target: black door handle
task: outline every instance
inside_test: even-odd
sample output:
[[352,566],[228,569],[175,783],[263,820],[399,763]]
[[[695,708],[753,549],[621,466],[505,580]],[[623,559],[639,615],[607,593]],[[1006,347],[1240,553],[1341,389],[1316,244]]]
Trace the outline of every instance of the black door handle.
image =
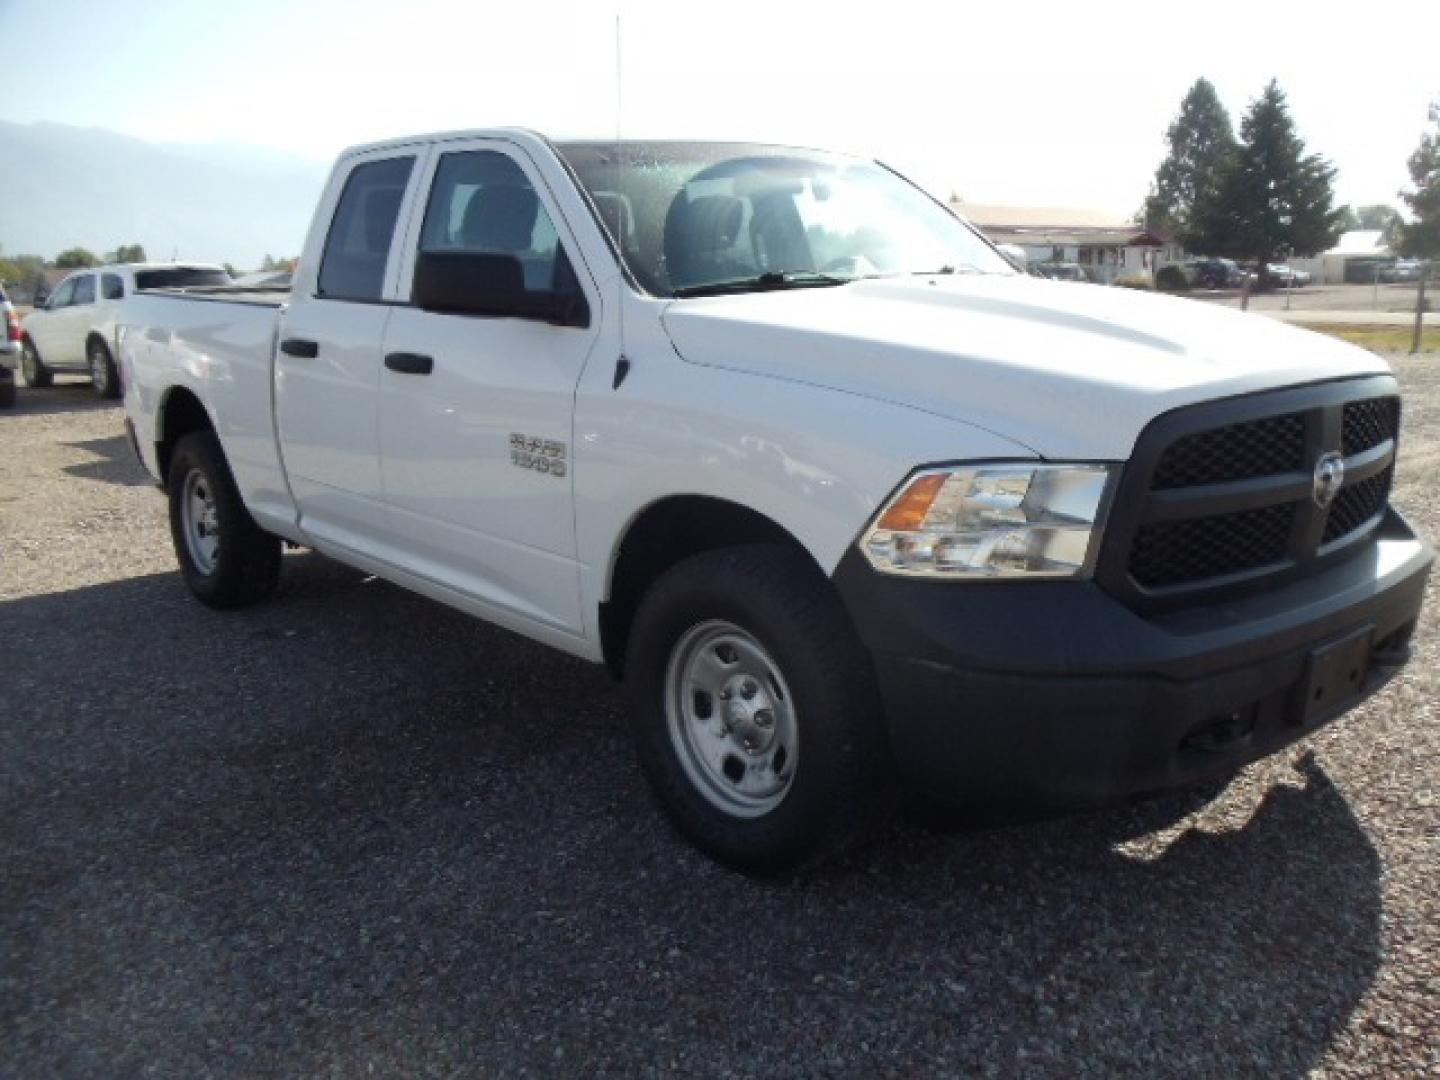
[[305,339],[287,338],[281,342],[280,348],[285,355],[296,358],[312,359],[317,357],[319,349],[317,342]]
[[427,355],[401,352],[387,354],[384,359],[385,366],[391,370],[400,373],[418,375],[429,375],[433,369],[433,358]]

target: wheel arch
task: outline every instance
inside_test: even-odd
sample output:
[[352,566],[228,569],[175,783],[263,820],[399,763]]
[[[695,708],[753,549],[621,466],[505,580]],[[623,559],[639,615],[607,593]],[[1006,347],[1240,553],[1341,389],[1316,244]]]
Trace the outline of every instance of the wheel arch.
[[624,677],[625,657],[634,616],[645,591],[662,575],[685,558],[707,551],[749,543],[774,543],[790,548],[803,555],[822,580],[829,581],[814,556],[790,530],[765,514],[743,504],[715,496],[684,494],[665,496],[637,510],[624,529],[611,557],[605,598],[599,605],[599,625],[602,653],[607,669],[617,678]]
[[157,465],[162,483],[167,482],[170,463],[175,447],[183,437],[195,431],[216,430],[213,420],[200,399],[192,390],[183,386],[172,386],[164,395],[156,412],[155,439]]

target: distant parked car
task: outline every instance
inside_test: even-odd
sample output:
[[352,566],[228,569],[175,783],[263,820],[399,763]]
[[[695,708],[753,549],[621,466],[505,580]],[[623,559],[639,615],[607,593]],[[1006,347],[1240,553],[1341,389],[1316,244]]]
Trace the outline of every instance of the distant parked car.
[[1243,287],[1251,276],[1233,260],[1224,258],[1202,258],[1193,259],[1184,264],[1193,287],[1215,289]]
[[1419,281],[1422,271],[1422,265],[1418,260],[1408,259],[1400,259],[1381,267],[1379,271],[1379,280],[1383,282],[1399,283]]
[[15,310],[4,290],[0,284],[0,317],[4,323],[4,333],[0,340],[0,407],[7,407],[14,404],[15,398],[14,368],[21,350],[21,326]]
[[1092,282],[1093,278],[1088,270],[1079,264],[1067,262],[1045,262],[1031,265],[1031,270],[1041,276],[1057,280],[1084,282]]
[[103,398],[117,398],[121,390],[114,360],[115,319],[123,298],[140,289],[228,285],[231,278],[220,266],[201,264],[129,264],[77,270],[59,283],[43,305],[24,318],[22,329],[20,371],[24,384],[31,387],[50,386],[54,374],[70,372],[90,374],[96,393]]
[[1311,280],[1311,276],[1308,272],[1292,268],[1286,264],[1266,264],[1266,274],[1269,280],[1282,288],[1296,288],[1309,284]]

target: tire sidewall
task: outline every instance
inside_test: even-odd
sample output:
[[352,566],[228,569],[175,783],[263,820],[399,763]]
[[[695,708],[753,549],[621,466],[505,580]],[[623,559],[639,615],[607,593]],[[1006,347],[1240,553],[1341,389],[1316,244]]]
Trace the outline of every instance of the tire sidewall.
[[[739,870],[766,873],[790,867],[822,844],[856,771],[852,756],[865,750],[854,743],[844,717],[835,715],[836,687],[828,681],[852,682],[860,673],[839,671],[793,630],[785,605],[772,596],[727,588],[726,576],[701,574],[682,566],[662,580],[646,598],[636,619],[627,660],[627,681],[633,701],[632,721],[642,768],[677,826],[706,852]],[[666,708],[666,676],[672,651],[685,633],[697,625],[717,618],[731,623],[753,636],[773,659],[793,697],[799,747],[794,778],[781,803],[759,817],[743,818],[726,814],[697,789],[672,742]],[[866,708],[869,697],[861,690],[851,707]]]
[[46,369],[38,351],[30,338],[26,337],[22,343],[22,353],[19,368],[20,379],[29,388],[43,388],[48,382]]
[[[244,558],[246,546],[254,529],[215,435],[207,431],[184,436],[174,451],[167,475],[167,493],[172,540],[182,575],[191,591],[204,603],[217,607],[235,606],[245,596],[247,568]],[[202,473],[215,499],[219,546],[215,567],[209,574],[201,570],[193,560],[185,534],[183,505],[187,476],[196,468]]]
[[102,398],[110,399],[116,397],[116,373],[111,355],[108,348],[103,342],[91,341],[87,346],[87,366],[90,372],[94,392]]

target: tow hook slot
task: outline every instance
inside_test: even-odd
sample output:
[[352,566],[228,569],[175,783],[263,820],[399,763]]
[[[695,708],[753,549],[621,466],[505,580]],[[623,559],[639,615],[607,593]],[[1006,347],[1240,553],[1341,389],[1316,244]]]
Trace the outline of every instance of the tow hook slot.
[[1231,749],[1248,743],[1256,725],[1256,707],[1252,705],[1241,710],[1213,718],[1184,738],[1181,743],[1182,752],[1212,753]]

